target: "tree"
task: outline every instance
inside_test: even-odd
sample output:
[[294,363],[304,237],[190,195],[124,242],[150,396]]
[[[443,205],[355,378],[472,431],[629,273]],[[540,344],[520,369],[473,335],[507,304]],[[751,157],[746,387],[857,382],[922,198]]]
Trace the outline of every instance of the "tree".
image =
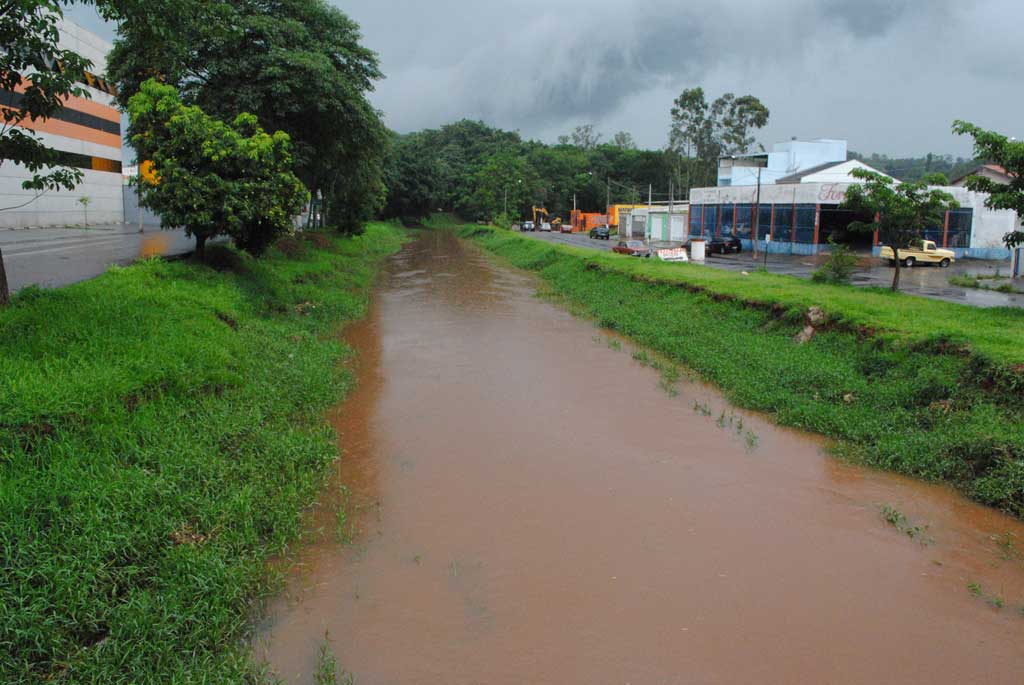
[[[1024,217],[1024,142],[1009,138],[1001,134],[983,129],[966,121],[956,120],[953,125],[953,131],[959,135],[971,135],[974,140],[974,153],[976,158],[1000,165],[1005,168],[1011,178],[1009,184],[1004,185],[980,176],[971,176],[965,184],[972,191],[987,193],[986,206],[992,209],[1006,209],[1015,211],[1019,217]],[[1007,247],[1011,249],[1024,244],[1024,231],[1018,229],[1004,235],[1003,240]]]
[[670,148],[683,158],[695,158],[698,162],[695,177],[690,179],[686,186],[707,183],[712,184],[717,177],[718,158],[723,155],[747,153],[755,140],[750,130],[763,128],[767,124],[770,112],[756,96],[748,95],[738,97],[731,93],[724,94],[709,105],[701,87],[683,90],[671,109]]
[[84,224],[87,228],[88,224],[88,219],[87,210],[88,206],[91,202],[91,197],[87,196],[83,196],[78,198],[77,202],[83,207],[84,217]]
[[596,132],[593,124],[578,125],[570,135],[569,139],[571,145],[586,150],[591,150],[598,146],[602,137],[600,133]]
[[625,131],[621,131],[616,133],[613,137],[611,144],[616,147],[626,150],[635,150],[637,147],[631,134]]
[[128,134],[133,145],[142,157],[152,161],[157,180],[155,184],[144,183],[140,189],[141,203],[159,213],[163,227],[182,226],[188,235],[196,238],[197,254],[202,257],[207,239],[219,235],[229,235],[240,248],[257,256],[278,237],[292,230],[292,219],[301,209],[306,193],[300,181],[292,172],[292,160],[288,135],[279,131],[270,136],[259,127],[255,115],[239,114],[230,125],[209,116],[197,106],[184,106],[175,88],[150,79],[142,84],[140,92],[130,98],[128,108],[131,118]]
[[470,179],[473,189],[472,194],[463,199],[459,206],[461,212],[474,219],[490,219],[504,212],[506,193],[507,193],[508,214],[513,217],[525,216],[530,206],[544,201],[543,191],[544,186],[534,170],[528,164],[523,156],[509,151],[500,151],[481,159]]
[[[73,51],[58,47],[57,20],[63,15],[59,0],[9,0],[0,6],[0,76],[0,110],[3,118],[0,124],[0,166],[10,162],[24,167],[33,176],[21,184],[24,189],[42,192],[73,188],[83,178],[80,170],[62,166],[56,152],[47,146],[33,131],[18,126],[24,122],[44,121],[55,114],[69,95],[88,97],[86,89],[79,85],[91,63]],[[9,304],[10,296],[2,254],[0,250],[0,306]]]
[[184,103],[197,105],[212,116],[229,121],[242,112],[252,112],[266,130],[282,130],[290,136],[297,174],[314,196],[320,193],[328,200],[328,215],[347,231],[381,207],[383,159],[387,149],[387,136],[379,114],[365,98],[381,75],[376,54],[360,44],[359,26],[341,11],[321,0],[240,0],[228,3],[199,0],[111,0],[124,17],[110,59],[110,75],[118,82],[124,101],[146,79],[157,74],[167,83],[179,87]]
[[900,261],[899,250],[908,248],[912,243],[920,239],[924,230],[931,226],[941,225],[945,212],[958,207],[958,202],[948,193],[928,186],[943,179],[929,177],[913,183],[901,183],[890,177],[867,169],[857,168],[850,174],[864,183],[849,186],[842,208],[872,215],[875,219],[870,222],[854,222],[849,225],[852,230],[877,231],[880,241],[894,250],[895,266],[892,291],[898,290],[900,277]]

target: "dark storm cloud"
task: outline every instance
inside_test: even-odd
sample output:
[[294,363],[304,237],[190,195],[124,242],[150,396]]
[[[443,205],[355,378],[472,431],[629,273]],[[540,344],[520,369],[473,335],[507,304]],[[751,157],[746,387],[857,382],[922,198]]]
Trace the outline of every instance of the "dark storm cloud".
[[724,92],[755,94],[772,110],[771,121],[759,138],[766,143],[795,136],[848,138],[853,149],[912,155],[929,151],[967,153],[968,143],[949,134],[951,120],[962,117],[1022,138],[1018,113],[1024,108],[1024,92],[1019,82],[1024,63],[1018,32],[1024,16],[1022,0],[559,0],[330,0],[362,24],[365,42],[379,53],[386,76],[372,97],[391,127],[402,132],[436,126],[467,116],[550,141],[580,123],[594,123],[607,134],[628,129],[642,145],[661,146],[666,140],[672,101],[685,87],[703,86],[710,99]]

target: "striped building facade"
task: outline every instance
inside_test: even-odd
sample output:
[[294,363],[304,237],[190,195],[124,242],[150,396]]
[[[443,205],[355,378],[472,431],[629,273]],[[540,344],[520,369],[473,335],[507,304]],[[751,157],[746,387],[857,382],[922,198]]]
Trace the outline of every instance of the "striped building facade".
[[[79,201],[84,195],[90,199],[87,209],[89,224],[123,223],[121,116],[115,105],[114,88],[96,75],[104,73],[110,44],[68,20],[60,20],[60,47],[77,52],[93,64],[84,84],[91,98],[69,97],[64,108],[45,121],[24,121],[20,126],[35,131],[45,144],[59,152],[63,164],[81,169],[84,180],[72,191],[38,191],[22,189],[21,183],[32,176],[25,168],[8,161],[0,165],[0,228],[79,225],[85,221],[85,210]],[[20,92],[0,92],[0,106],[18,107]]]

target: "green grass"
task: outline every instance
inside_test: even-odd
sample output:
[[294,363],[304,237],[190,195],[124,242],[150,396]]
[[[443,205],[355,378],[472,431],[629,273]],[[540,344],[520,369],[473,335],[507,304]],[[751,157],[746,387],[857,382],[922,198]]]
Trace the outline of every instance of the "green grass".
[[[984,310],[880,291],[813,283],[791,277],[768,274],[742,275],[695,265],[661,263],[553,245],[507,232],[466,226],[459,233],[519,267],[535,271],[571,308],[691,369],[722,389],[733,404],[773,414],[777,422],[835,438],[839,453],[873,465],[927,479],[953,482],[973,498],[1024,517],[1024,375],[1013,367],[1024,360],[1024,310]],[[795,345],[793,338],[803,324],[803,313],[809,305],[821,305],[830,321],[807,345]]]
[[1011,282],[1006,282],[993,286],[984,282],[988,280],[999,280],[1001,277],[997,275],[978,275],[964,274],[949,278],[949,283],[954,286],[986,290],[991,290],[1009,294],[1024,293],[1024,290],[1016,289]]
[[364,316],[368,293],[381,260],[399,248],[401,233],[391,225],[373,224],[363,237],[284,241],[260,261],[224,248],[210,250],[221,270],[189,262],[146,261],[61,290],[24,289],[0,315],[0,682],[137,683],[254,682],[259,676],[243,640],[254,609],[272,585],[265,559],[283,551],[300,530],[300,512],[313,501],[337,449],[322,414],[348,391],[353,379],[339,362],[350,353],[334,334],[344,322]]

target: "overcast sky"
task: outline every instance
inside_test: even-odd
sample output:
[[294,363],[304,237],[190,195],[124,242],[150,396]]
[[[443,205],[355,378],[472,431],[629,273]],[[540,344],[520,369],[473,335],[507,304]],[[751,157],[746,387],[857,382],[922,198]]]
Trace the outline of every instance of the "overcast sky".
[[[617,130],[628,130],[643,147],[660,147],[666,144],[672,101],[686,87],[703,86],[710,100],[725,92],[756,95],[772,110],[769,124],[758,136],[764,145],[791,138],[846,138],[852,150],[902,155],[933,153],[969,154],[969,141],[950,135],[951,120],[963,118],[1010,135],[1024,136],[1024,54],[1018,33],[1024,21],[1023,0],[459,0],[331,0],[361,24],[367,45],[378,52],[386,76],[372,96],[391,128],[405,132],[469,117],[550,142],[580,123],[592,123],[609,138]],[[71,14],[94,27],[81,8]]]

